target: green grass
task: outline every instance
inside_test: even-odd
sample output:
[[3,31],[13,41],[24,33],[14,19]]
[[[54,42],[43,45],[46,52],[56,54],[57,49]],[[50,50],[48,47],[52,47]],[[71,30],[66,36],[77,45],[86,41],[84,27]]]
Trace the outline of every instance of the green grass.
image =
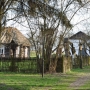
[[[74,69],[70,72],[69,72],[66,74],[62,74],[58,73],[54,74],[45,74],[43,78],[42,78],[41,74],[27,74],[13,73],[7,72],[9,73],[3,72],[1,72],[0,75],[0,90],[71,90],[69,87],[70,83],[71,83],[77,79],[79,77],[81,76],[79,75],[84,75],[86,73],[90,73],[90,69],[87,68],[90,68],[90,66],[88,67],[83,68],[85,69],[81,69],[77,68],[79,69]],[[87,83],[89,84],[84,84],[86,85],[81,88],[86,87],[90,88],[90,82]]]
[[90,81],[87,82],[82,86],[79,88],[85,90],[90,90]]
[[36,57],[36,52],[35,51],[31,51],[30,53],[30,57]]
[[[90,66],[87,66],[82,69],[78,68],[77,69],[73,69],[71,72],[71,75],[76,75],[76,77],[81,77],[81,76],[90,74]],[[90,80],[88,81],[84,84],[85,85],[80,86],[78,90],[90,90]],[[69,71],[69,73],[70,73],[70,72]],[[76,90],[77,90],[77,89],[76,88]]]
[[59,90],[60,88],[65,90],[68,86],[70,84],[67,82],[71,82],[76,78],[71,78],[70,76],[66,77],[67,76],[53,75],[45,75],[43,79],[41,75],[35,75],[21,74],[7,73],[9,74],[5,73],[0,73],[0,88],[2,88],[2,90],[7,90],[9,88],[14,88],[14,90],[46,90],[47,87],[48,89],[49,90],[57,90],[55,89]]
[[[90,90],[90,80],[88,81],[84,84],[84,85],[79,88],[80,89],[86,90]],[[84,74],[90,74],[90,66],[86,66],[88,67],[84,67],[86,68],[80,71],[80,72]],[[78,72],[79,72],[79,71],[78,70]]]

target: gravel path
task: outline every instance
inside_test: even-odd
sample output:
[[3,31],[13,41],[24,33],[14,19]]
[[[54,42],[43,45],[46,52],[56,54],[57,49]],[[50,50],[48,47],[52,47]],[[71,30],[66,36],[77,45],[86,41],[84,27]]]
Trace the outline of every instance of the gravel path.
[[78,78],[77,80],[70,84],[70,87],[74,89],[78,89],[79,87],[83,85],[90,80],[90,72],[87,76],[87,74]]

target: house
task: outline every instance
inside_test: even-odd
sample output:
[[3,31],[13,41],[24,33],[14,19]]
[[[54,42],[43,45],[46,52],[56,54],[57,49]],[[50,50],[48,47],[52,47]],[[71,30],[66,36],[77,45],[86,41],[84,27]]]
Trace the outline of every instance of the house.
[[28,39],[17,29],[12,27],[5,27],[1,33],[0,40],[0,56],[5,57],[12,57],[10,56],[14,57],[17,57],[26,58],[30,57],[30,43]]
[[[71,48],[74,48],[75,49],[75,53],[78,55],[80,55],[80,45],[82,45],[81,55],[86,56],[90,54],[89,51],[90,43],[89,45],[90,40],[90,36],[85,34],[84,32],[80,31],[78,32],[72,36],[68,38],[70,39],[69,40],[72,44]],[[74,54],[73,52],[72,54]]]

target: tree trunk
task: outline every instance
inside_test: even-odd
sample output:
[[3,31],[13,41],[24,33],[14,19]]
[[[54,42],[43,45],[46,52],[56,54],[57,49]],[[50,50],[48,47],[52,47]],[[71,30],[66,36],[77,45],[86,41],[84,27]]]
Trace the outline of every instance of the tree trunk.
[[56,73],[57,64],[58,60],[58,55],[55,56],[57,57],[55,57],[50,60],[49,71],[51,73]]
[[61,43],[63,40],[63,36],[61,34],[60,39],[56,52],[56,56],[53,58],[52,59],[51,61],[50,59],[49,72],[52,73],[56,73],[56,69],[58,60],[58,56],[62,56],[61,55],[62,50],[61,45],[62,47]]

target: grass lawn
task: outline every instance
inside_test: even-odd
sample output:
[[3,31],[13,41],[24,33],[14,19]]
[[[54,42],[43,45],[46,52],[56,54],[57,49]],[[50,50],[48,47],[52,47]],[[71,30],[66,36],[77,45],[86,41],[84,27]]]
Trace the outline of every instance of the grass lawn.
[[0,90],[8,90],[10,88],[14,88],[14,90],[57,90],[55,89],[59,90],[60,88],[65,90],[69,84],[67,83],[73,81],[74,79],[75,78],[69,79],[72,77],[65,77],[67,76],[63,77],[65,76],[61,77],[56,75],[57,76],[53,75],[45,75],[43,79],[41,76],[42,75],[32,75],[18,74],[2,74],[1,72],[0,79],[0,84],[1,82],[0,86]]
[[36,55],[35,51],[31,51],[30,53],[30,57],[36,57]]
[[84,85],[79,88],[85,90],[90,90],[90,81],[88,81],[88,82],[84,84]]
[[[87,68],[90,68],[90,67],[87,67],[83,69],[74,69],[70,72],[69,72],[66,74],[62,74],[58,73],[54,74],[45,74],[43,78],[42,78],[41,74],[26,74],[12,73],[0,72],[0,90],[71,90],[69,87],[70,83],[71,83],[77,79],[79,77],[81,76],[79,75],[84,75],[86,73],[88,74],[90,71],[90,69]],[[90,87],[89,85],[90,85],[90,82],[88,82],[89,84],[85,84],[87,85],[82,87],[88,87],[86,86]]]

